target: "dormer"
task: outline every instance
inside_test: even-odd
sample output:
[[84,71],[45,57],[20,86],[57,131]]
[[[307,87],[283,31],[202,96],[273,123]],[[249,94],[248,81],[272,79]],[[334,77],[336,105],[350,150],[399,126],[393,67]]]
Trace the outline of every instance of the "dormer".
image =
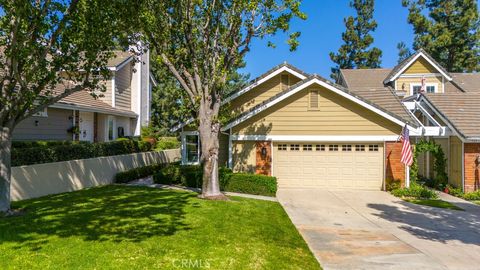
[[414,54],[403,61],[392,70],[384,81],[384,84],[393,88],[399,97],[405,97],[411,96],[419,93],[422,88],[422,83],[425,83],[425,93],[445,93],[445,84],[453,79],[452,78],[445,69],[441,66],[429,55],[422,49],[421,49]]

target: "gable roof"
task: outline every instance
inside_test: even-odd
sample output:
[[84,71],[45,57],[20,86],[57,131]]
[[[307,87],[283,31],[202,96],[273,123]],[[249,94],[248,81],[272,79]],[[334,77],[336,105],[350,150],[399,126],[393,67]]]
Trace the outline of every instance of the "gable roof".
[[[223,105],[250,91],[261,84],[278,75],[283,72],[287,72],[293,75],[302,80],[303,80],[310,75],[306,73],[285,61],[281,64],[276,66],[254,79],[250,81],[248,86],[238,91],[233,93],[222,101],[221,105]],[[193,122],[194,120],[193,118],[189,118],[187,121],[178,124],[171,128],[170,131],[174,132],[180,129]]]
[[283,72],[287,72],[293,75],[302,80],[308,77],[309,75],[301,70],[286,62],[281,64],[274,67],[268,71],[251,81],[248,86],[238,91],[231,94],[230,96],[226,97],[222,103],[223,104],[227,103],[244,94],[248,92],[263,83]]
[[273,96],[259,104],[253,107],[241,114],[232,121],[222,128],[223,131],[227,130],[241,123],[259,113],[287,98],[295,94],[309,86],[315,84],[322,86],[329,90],[338,94],[382,116],[385,118],[402,126],[408,123],[410,126],[414,126],[416,122],[409,115],[405,110],[404,113],[405,118],[399,116],[387,110],[365,98],[356,94],[337,84],[331,82],[315,74],[299,82],[288,89]]
[[111,70],[115,71],[121,69],[124,65],[128,63],[134,59],[134,57],[132,53],[124,51],[119,51],[119,50],[113,52],[113,57],[111,58],[107,61],[107,67]]
[[411,123],[416,123],[416,121],[406,107],[405,107],[393,88],[384,85],[382,81],[392,69],[380,69],[344,69],[340,70],[347,88],[352,92],[367,99],[388,111],[389,111]]
[[430,93],[421,95],[419,99],[424,101],[431,107],[447,122],[451,125],[451,128],[455,130],[462,138],[469,140],[480,141],[480,91],[477,92],[465,93],[456,92],[458,93],[450,93],[436,94]]
[[405,59],[395,67],[391,71],[384,80],[383,83],[387,84],[392,81],[393,81],[397,78],[410,66],[420,57],[423,57],[428,62],[444,76],[450,82],[452,79],[451,75],[437,62],[425,51],[423,49],[419,49],[416,53]]

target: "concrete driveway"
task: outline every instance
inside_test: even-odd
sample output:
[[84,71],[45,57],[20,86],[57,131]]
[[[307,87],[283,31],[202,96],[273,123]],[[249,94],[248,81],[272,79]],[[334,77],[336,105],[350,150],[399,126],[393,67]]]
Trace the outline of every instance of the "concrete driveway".
[[280,189],[276,195],[295,225],[307,242],[310,248],[325,269],[469,269],[480,269],[480,207],[460,201],[455,203],[467,211],[446,210],[411,204],[398,199],[385,192],[377,191],[355,191],[308,189]]

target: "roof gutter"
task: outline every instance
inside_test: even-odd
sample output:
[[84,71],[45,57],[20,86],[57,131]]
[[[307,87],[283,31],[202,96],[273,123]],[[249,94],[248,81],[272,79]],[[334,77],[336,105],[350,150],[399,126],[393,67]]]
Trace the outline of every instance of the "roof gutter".
[[48,107],[54,108],[63,109],[68,109],[79,110],[87,112],[94,112],[107,114],[119,116],[123,116],[133,118],[138,117],[137,113],[131,112],[123,112],[104,109],[99,108],[95,108],[73,104],[57,103],[53,104]]

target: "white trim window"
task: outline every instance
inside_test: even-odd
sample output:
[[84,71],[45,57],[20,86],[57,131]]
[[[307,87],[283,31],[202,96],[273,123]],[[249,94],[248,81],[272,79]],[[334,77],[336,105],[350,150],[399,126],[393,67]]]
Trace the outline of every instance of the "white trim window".
[[182,150],[182,164],[185,165],[194,165],[199,164],[200,152],[200,141],[199,136],[197,131],[191,131],[187,132],[182,132],[181,134]]
[[[410,95],[415,95],[419,93],[420,93],[421,88],[422,84],[420,83],[410,83]],[[438,84],[436,83],[426,83],[425,85],[426,89],[426,93],[438,93]]]
[[115,140],[117,136],[116,133],[116,118],[113,116],[109,115],[106,120],[105,130],[106,132],[105,140],[107,141],[111,141]]

